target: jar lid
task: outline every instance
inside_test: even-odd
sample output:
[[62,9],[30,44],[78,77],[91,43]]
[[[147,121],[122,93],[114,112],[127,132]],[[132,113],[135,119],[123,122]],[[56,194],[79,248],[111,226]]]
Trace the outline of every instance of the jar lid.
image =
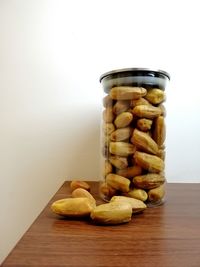
[[119,69],[110,71],[105,73],[100,76],[100,82],[106,77],[110,76],[114,76],[120,74],[124,74],[126,73],[130,75],[130,74],[134,76],[137,75],[146,76],[144,75],[150,76],[161,77],[165,76],[166,77],[170,80],[170,75],[166,71],[160,70],[158,68],[158,70],[147,68],[125,68],[123,69]]

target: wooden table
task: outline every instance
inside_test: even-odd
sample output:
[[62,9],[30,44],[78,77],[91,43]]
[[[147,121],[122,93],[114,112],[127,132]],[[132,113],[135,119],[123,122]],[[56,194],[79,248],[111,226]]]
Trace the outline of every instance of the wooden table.
[[[116,226],[97,226],[92,224],[88,221],[70,220],[61,219],[57,216],[51,213],[49,208],[51,203],[58,199],[66,197],[69,193],[69,185],[66,181],[29,229],[6,259],[2,265],[4,267],[12,266],[19,267],[40,267],[44,266],[49,267],[73,266],[76,267],[101,267],[116,267],[120,266],[125,267],[131,266],[142,267],[200,267],[200,184],[168,184],[167,189],[167,199],[165,205],[155,208],[150,208],[142,214],[135,216],[130,223]],[[97,193],[97,183],[93,182],[92,185],[93,192]]]

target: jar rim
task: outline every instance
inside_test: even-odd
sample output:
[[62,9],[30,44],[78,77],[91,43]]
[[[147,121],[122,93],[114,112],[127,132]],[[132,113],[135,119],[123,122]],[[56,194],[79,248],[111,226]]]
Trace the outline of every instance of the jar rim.
[[105,78],[111,75],[111,76],[114,75],[121,73],[131,72],[134,74],[132,75],[139,73],[143,73],[143,75],[144,75],[148,73],[153,73],[155,75],[163,75],[169,79],[170,81],[170,74],[167,72],[159,69],[143,68],[124,68],[122,69],[118,69],[110,71],[109,71],[105,73],[100,76],[100,82]]

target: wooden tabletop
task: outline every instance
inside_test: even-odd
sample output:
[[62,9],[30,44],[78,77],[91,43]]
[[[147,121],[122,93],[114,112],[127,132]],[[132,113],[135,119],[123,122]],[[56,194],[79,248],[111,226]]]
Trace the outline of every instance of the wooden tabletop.
[[[66,181],[55,195],[9,255],[1,266],[6,267],[10,266],[14,267],[59,267],[63,266],[84,267],[116,267],[120,266],[125,267],[188,267],[200,267],[200,184],[168,184],[167,189],[167,198],[164,205],[156,208],[148,208],[143,214],[135,215],[130,223],[116,226],[98,226],[94,225],[89,221],[69,220],[63,219],[51,213],[50,208],[50,204],[54,201],[65,197],[69,195],[69,183]],[[97,183],[92,182],[92,192],[97,194]]]

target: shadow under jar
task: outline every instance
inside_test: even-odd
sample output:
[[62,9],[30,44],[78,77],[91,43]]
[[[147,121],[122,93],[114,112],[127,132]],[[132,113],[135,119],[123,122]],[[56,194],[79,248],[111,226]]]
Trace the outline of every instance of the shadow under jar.
[[166,134],[165,119],[166,113],[164,103],[166,98],[165,89],[170,77],[167,72],[160,70],[154,70],[143,68],[130,68],[128,69],[121,69],[108,72],[99,77],[104,90],[101,135],[101,156],[102,165],[101,172],[100,194],[103,200],[108,201],[115,195],[122,195],[131,197],[142,200],[149,206],[156,206],[162,204],[165,193],[165,138]]

